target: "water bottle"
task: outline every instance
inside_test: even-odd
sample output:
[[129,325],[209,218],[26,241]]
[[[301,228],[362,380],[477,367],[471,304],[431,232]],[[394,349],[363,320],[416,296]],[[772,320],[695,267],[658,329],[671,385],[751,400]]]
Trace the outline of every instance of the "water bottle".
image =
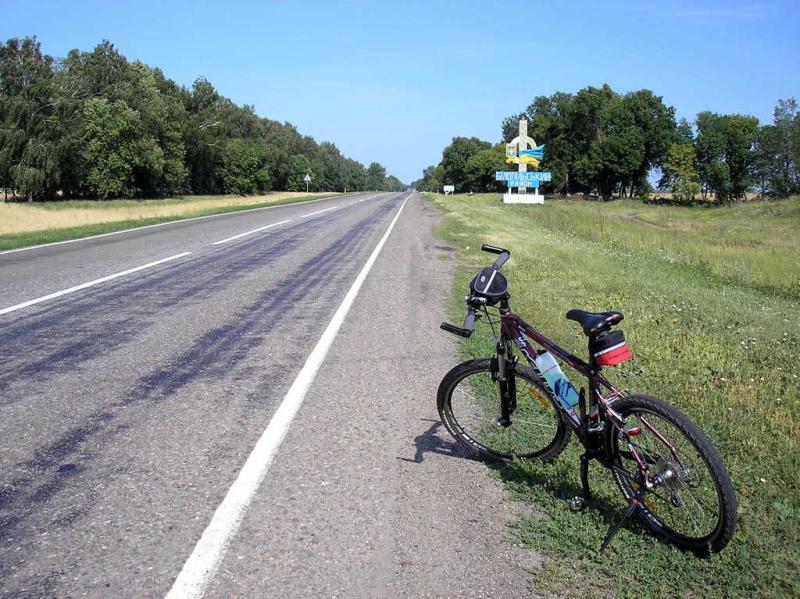
[[579,395],[575,388],[562,371],[554,357],[548,351],[543,351],[538,354],[534,360],[536,366],[542,374],[558,400],[567,411],[576,423],[579,419],[573,408],[579,403]]

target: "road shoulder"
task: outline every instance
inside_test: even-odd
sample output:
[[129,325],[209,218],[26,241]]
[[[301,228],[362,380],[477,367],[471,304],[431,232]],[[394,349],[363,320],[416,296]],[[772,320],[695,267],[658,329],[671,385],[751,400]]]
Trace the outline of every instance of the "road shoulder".
[[362,289],[221,566],[207,596],[267,596],[442,597],[456,594],[468,597],[529,597],[530,571],[541,562],[536,552],[514,546],[508,525],[517,518],[517,505],[505,501],[502,483],[490,477],[484,464],[472,459],[453,442],[439,421],[434,398],[439,380],[458,360],[454,341],[438,329],[451,286],[454,265],[450,250],[432,238],[431,229],[441,218],[437,209],[415,196],[407,204],[396,227]]

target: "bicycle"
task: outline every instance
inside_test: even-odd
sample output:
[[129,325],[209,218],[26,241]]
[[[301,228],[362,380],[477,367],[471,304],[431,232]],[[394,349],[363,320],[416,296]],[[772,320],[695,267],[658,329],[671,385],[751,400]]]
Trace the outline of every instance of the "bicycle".
[[[585,362],[553,342],[510,310],[507,278],[499,271],[510,256],[509,250],[485,244],[481,250],[499,255],[492,266],[483,269],[471,282],[463,328],[444,322],[440,328],[468,339],[474,330],[476,319],[485,318],[491,326],[496,340],[494,356],[460,363],[446,374],[438,387],[437,408],[446,428],[459,443],[488,461],[509,462],[517,459],[547,462],[556,458],[566,447],[573,433],[585,449],[580,459],[581,495],[572,499],[571,508],[581,510],[592,497],[588,481],[589,464],[593,460],[610,470],[628,506],[621,520],[610,527],[599,550],[602,554],[626,520],[638,515],[652,533],[679,547],[701,555],[722,550],[730,541],[736,528],[737,501],[730,478],[717,452],[699,428],[676,408],[657,398],[640,395],[627,396],[600,374],[603,367],[616,365],[632,357],[622,332],[611,328],[624,319],[621,312],[594,313],[573,309],[565,317],[580,324],[589,342],[589,362]],[[546,354],[554,356],[587,379],[587,385],[576,390]],[[526,366],[512,352],[515,347],[527,360]],[[537,351],[531,341],[544,348]],[[548,364],[547,375],[541,367]]]

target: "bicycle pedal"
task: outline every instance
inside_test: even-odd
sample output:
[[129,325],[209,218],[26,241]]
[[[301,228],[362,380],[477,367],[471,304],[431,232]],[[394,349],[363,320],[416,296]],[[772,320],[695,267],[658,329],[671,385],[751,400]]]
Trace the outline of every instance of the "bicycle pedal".
[[586,504],[586,499],[582,496],[574,496],[570,501],[570,506],[571,510],[578,512],[583,510]]

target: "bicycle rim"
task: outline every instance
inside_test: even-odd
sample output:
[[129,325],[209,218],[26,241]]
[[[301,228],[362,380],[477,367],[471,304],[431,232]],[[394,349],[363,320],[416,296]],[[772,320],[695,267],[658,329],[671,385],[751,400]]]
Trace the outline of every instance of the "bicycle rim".
[[540,385],[517,372],[515,376],[515,394],[516,406],[510,417],[511,423],[504,427],[500,422],[500,392],[498,383],[493,379],[488,360],[461,371],[450,381],[447,401],[441,414],[449,430],[459,441],[487,458],[508,461],[516,458],[545,460],[555,457],[563,448],[568,440],[568,431]]

